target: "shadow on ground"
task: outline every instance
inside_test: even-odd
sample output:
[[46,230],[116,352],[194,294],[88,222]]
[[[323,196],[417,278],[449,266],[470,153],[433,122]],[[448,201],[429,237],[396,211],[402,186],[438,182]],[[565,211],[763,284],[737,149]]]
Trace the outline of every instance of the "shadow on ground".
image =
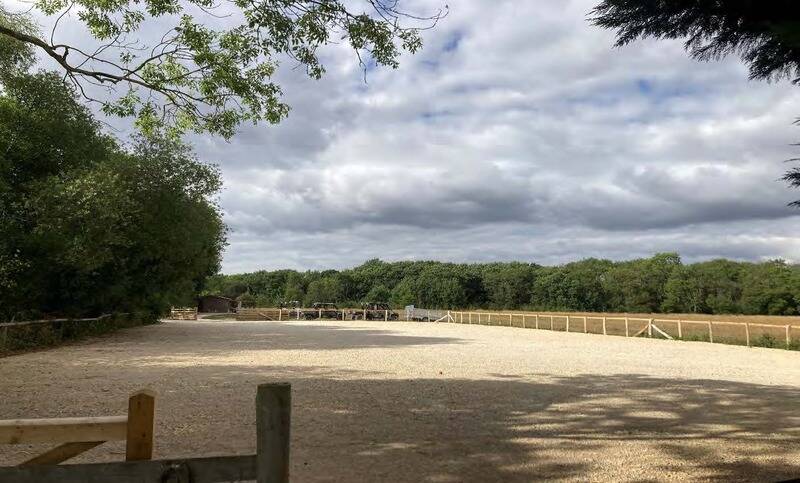
[[544,479],[651,481],[698,479],[722,481],[776,481],[800,476],[800,420],[797,409],[799,389],[707,380],[676,380],[634,375],[560,377],[537,382],[525,376],[491,380],[472,380],[440,378],[389,380],[372,378],[369,373],[330,371],[323,367],[292,368],[280,367],[199,367],[168,370],[185,381],[202,381],[201,386],[176,386],[170,376],[160,388],[159,456],[246,453],[254,451],[254,400],[256,384],[270,380],[287,380],[293,383],[293,481],[416,481],[445,482],[528,481]]
[[[442,363],[440,378],[396,379],[392,374],[321,366],[222,364],[207,358],[220,346],[229,346],[218,354],[261,349],[268,338],[270,350],[330,350],[414,345],[460,343],[456,338],[397,336],[390,331],[355,327],[307,326],[300,331],[290,324],[270,324],[253,331],[247,338],[232,332],[233,343],[222,334],[187,325],[193,351],[188,351],[186,342],[175,345],[180,354],[202,355],[194,365],[179,365],[155,356],[146,365],[147,347],[133,359],[112,357],[95,351],[113,352],[119,344],[136,344],[139,332],[131,332],[123,341],[107,340],[101,346],[81,352],[81,359],[41,374],[44,382],[62,387],[55,400],[47,401],[19,390],[19,399],[0,399],[2,417],[46,417],[53,407],[77,408],[81,414],[105,414],[123,409],[127,394],[145,385],[157,390],[157,457],[253,453],[255,445],[254,402],[257,384],[281,379],[293,384],[292,481],[482,482],[557,479],[608,481],[652,481],[697,479],[723,481],[777,481],[800,476],[800,388],[714,380],[663,378],[636,374],[552,376],[547,374],[491,374],[481,379],[448,378],[446,363]],[[170,331],[169,338],[181,339],[183,329]],[[106,459],[100,447],[88,458]],[[11,462],[0,452],[0,465]],[[124,367],[124,380],[115,378]]]

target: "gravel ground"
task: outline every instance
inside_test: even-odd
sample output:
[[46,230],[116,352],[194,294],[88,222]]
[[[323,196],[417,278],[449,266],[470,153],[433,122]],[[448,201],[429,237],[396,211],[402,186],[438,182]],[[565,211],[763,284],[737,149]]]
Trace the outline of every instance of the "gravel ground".
[[[285,379],[293,384],[292,481],[400,481],[417,482],[569,480],[584,481],[739,480],[764,481],[800,477],[800,352],[493,327],[426,323],[185,321],[124,330],[115,334],[50,350],[0,359],[0,418],[82,416],[124,413],[128,393],[145,386],[157,391],[157,457],[254,453],[254,390],[259,382]],[[75,461],[118,461],[125,452],[121,443],[108,443],[93,450]],[[43,449],[39,446],[0,446],[0,464],[14,464]]]

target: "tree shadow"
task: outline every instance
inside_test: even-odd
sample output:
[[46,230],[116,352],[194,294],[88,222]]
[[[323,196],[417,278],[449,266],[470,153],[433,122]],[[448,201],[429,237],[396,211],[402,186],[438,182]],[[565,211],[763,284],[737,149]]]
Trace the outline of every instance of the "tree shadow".
[[[323,367],[247,366],[201,366],[177,368],[169,365],[170,376],[153,385],[158,393],[157,456],[172,457],[254,452],[254,401],[256,384],[270,379],[293,382],[292,471],[294,481],[412,481],[416,482],[572,480],[657,481],[670,478],[727,481],[779,481],[800,475],[800,421],[797,410],[800,393],[798,388],[701,379],[678,380],[639,375],[583,375],[553,378],[535,374],[483,380],[441,378],[389,379],[375,372],[345,371]],[[156,365],[133,368],[115,401],[124,403],[124,395],[138,387],[139,379],[151,378]]]

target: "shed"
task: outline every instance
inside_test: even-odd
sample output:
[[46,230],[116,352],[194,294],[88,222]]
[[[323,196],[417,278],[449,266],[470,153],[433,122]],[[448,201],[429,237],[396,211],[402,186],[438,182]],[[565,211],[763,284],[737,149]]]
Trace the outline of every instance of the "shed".
[[215,295],[203,295],[198,300],[198,311],[202,313],[232,313],[235,306],[234,300],[223,296]]

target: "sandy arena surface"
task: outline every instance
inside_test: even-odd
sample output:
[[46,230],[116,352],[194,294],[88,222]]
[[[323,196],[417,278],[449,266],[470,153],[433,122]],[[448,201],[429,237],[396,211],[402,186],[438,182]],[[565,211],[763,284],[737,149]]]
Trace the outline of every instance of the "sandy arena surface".
[[[116,334],[50,350],[0,359],[0,418],[88,416],[124,413],[128,394],[145,386],[157,391],[157,457],[244,454],[255,452],[254,394],[258,383],[279,380],[293,383],[292,481],[390,482],[521,481],[548,479],[587,481],[735,480],[766,481],[800,477],[800,352],[493,327],[427,323],[341,322],[256,322],[200,321],[174,322],[120,331]],[[75,461],[118,461],[125,452],[121,442],[98,447]],[[14,464],[42,450],[42,446],[0,446],[0,464]]]

